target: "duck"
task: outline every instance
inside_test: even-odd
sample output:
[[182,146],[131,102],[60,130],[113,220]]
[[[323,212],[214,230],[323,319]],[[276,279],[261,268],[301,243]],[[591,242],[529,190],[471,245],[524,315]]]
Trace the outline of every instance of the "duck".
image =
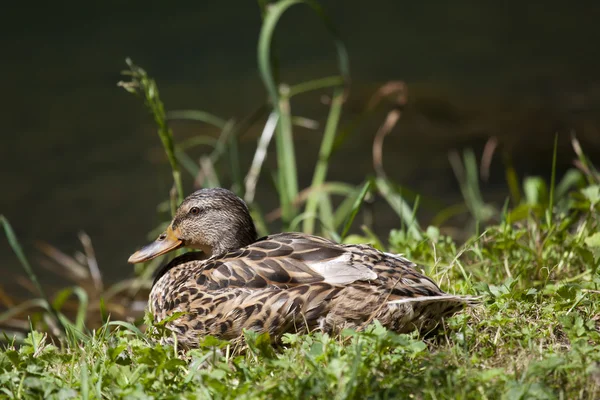
[[153,242],[141,248],[130,256],[128,263],[141,263],[181,248],[193,250],[177,257],[157,270],[148,300],[148,308],[155,322],[166,320],[165,326],[174,333],[178,344],[188,348],[197,347],[202,339],[208,335],[227,340],[241,339],[245,329],[268,334],[272,341],[277,341],[286,333],[305,333],[317,330],[333,334],[347,328],[359,330],[376,320],[387,329],[399,333],[433,331],[446,318],[469,306],[476,304],[477,299],[472,296],[453,295],[446,293],[430,278],[418,271],[417,265],[400,255],[383,252],[365,244],[341,244],[322,237],[296,232],[277,233],[259,238],[246,202],[225,188],[203,188],[192,193],[179,205],[167,229]]

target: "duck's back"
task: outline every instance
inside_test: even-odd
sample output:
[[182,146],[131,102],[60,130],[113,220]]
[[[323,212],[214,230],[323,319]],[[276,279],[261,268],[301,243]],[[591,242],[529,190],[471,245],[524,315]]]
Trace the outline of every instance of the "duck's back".
[[267,331],[275,338],[286,332],[301,332],[318,328],[328,331],[333,331],[349,327],[360,327],[376,319],[390,329],[401,332],[417,329],[430,329],[443,317],[459,310],[469,299],[445,294],[433,281],[417,271],[414,264],[402,257],[382,252],[365,245],[341,245],[323,238],[297,233],[284,233],[265,237],[244,248],[205,260],[199,259],[195,252],[172,261],[152,289],[150,304],[156,318],[160,320],[177,311],[187,313],[169,325],[186,345],[194,346],[200,335],[210,334],[229,339],[240,336],[243,329]]

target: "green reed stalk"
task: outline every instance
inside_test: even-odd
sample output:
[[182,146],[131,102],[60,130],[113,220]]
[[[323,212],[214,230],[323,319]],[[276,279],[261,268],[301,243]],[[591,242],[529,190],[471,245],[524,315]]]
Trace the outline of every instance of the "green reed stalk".
[[[311,186],[316,187],[320,186],[324,181],[327,173],[329,160],[333,147],[335,137],[339,123],[342,108],[344,91],[343,87],[338,87],[334,89],[331,106],[319,152],[319,157],[315,169]],[[312,195],[308,198],[305,211],[307,217],[303,222],[303,231],[311,235],[314,231],[314,227],[317,207],[320,199],[322,199],[323,194]]]
[[[148,76],[145,70],[133,63],[128,57],[126,62],[130,69],[122,74],[131,76],[131,82],[119,82],[119,85],[129,92],[137,95],[142,94],[146,106],[150,111],[158,128],[158,134],[162,143],[170,165],[177,195],[177,200],[180,204],[183,200],[184,194],[181,176],[176,155],[172,131],[169,126],[167,120],[167,116],[162,102],[159,96],[159,90],[154,80]],[[174,207],[172,206],[172,214],[174,214]]]
[[[310,0],[284,0],[267,6],[264,2],[260,2],[264,20],[260,35],[258,49],[258,62],[259,70],[274,109],[279,118],[276,133],[276,142],[278,166],[278,186],[282,211],[282,220],[287,228],[297,212],[293,202],[298,194],[297,170],[292,131],[292,121],[289,100],[292,94],[289,87],[281,89],[274,75],[273,62],[271,47],[276,26],[282,15],[292,6],[299,4],[307,5],[317,14],[333,37],[337,50],[339,67],[345,79],[348,75],[348,58],[344,45],[339,39],[329,20],[318,3]],[[331,78],[314,84],[318,86],[325,85],[331,85]]]

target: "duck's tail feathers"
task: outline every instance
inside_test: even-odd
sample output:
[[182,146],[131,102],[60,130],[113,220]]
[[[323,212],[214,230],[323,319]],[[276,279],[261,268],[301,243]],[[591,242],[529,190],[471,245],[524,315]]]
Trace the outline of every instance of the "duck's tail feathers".
[[467,306],[473,307],[479,305],[481,302],[482,296],[477,296],[445,295],[438,296],[428,296],[412,297],[395,300],[388,301],[387,304],[394,304],[398,305],[403,304],[429,303],[444,302],[454,302],[463,304]]

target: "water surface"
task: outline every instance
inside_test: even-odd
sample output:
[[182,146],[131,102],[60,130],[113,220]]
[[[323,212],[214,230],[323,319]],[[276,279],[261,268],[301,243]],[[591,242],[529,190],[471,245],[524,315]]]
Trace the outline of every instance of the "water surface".
[[[78,249],[77,232],[84,229],[92,238],[102,271],[110,281],[128,275],[127,256],[146,240],[146,233],[160,221],[156,205],[165,198],[170,186],[170,173],[153,126],[140,101],[116,86],[128,56],[156,77],[167,109],[196,108],[239,119],[262,103],[266,95],[256,69],[256,47],[261,18],[254,2],[176,2],[115,2],[90,3],[64,2],[5,6],[0,69],[2,122],[0,211],[9,218],[30,255],[35,255],[34,242],[42,239],[68,252]],[[596,2],[525,4],[521,2],[486,3],[462,1],[435,4],[389,0],[371,1],[323,1],[348,45],[354,87],[343,118],[350,121],[378,86],[389,80],[405,80],[409,86],[409,104],[404,119],[387,140],[385,150],[386,169],[391,178],[447,205],[458,200],[458,189],[447,162],[447,149],[473,146],[479,150],[490,135],[499,136],[514,155],[521,173],[548,172],[553,135],[560,132],[560,165],[563,170],[571,160],[567,134],[574,129],[592,154],[599,151],[600,59],[597,48],[600,36],[595,19],[600,9]],[[301,6],[282,19],[278,39],[283,78],[292,83],[336,72],[334,50],[316,19]],[[333,157],[329,178],[357,183],[372,170],[370,144],[379,121],[375,119],[365,125]],[[297,137],[298,154],[304,160],[300,183],[309,184],[321,133],[299,129]],[[293,103],[297,114],[322,121],[327,109],[312,96]],[[3,239],[0,243],[0,271],[19,271],[16,260]],[[276,201],[267,176],[261,182],[259,198],[268,210]],[[179,138],[210,131],[201,125],[179,124],[174,127]],[[257,139],[251,133],[243,138],[242,164],[250,160]],[[399,225],[397,217],[380,218],[377,227],[381,233]],[[502,190],[502,173],[496,173],[485,190]]]

